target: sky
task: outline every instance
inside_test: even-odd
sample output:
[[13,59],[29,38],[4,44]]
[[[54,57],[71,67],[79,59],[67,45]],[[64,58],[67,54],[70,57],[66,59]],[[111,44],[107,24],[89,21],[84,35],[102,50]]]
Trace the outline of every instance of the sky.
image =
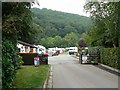
[[77,14],[85,16],[89,16],[90,15],[85,13],[87,12],[85,12],[83,7],[85,3],[86,0],[38,0],[38,1],[40,5],[41,6],[35,5],[34,6],[34,7],[41,8],[45,8],[54,10],[59,11],[70,13]]

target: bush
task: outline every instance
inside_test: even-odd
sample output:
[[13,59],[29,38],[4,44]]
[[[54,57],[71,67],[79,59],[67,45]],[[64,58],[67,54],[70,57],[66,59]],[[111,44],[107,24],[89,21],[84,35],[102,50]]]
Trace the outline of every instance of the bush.
[[100,63],[104,64],[117,69],[120,69],[119,62],[120,64],[119,58],[120,60],[119,52],[120,54],[120,48],[101,48],[100,51]]
[[23,56],[18,55],[18,63],[20,67],[23,63],[22,58],[22,57]]
[[15,38],[14,40],[5,38],[4,36],[3,38],[3,40],[2,47],[3,45],[2,50],[2,89],[4,90],[8,90],[5,88],[10,88],[12,86],[12,82],[15,76],[15,75],[17,68],[17,60],[16,47],[15,49],[16,45]]
[[22,59],[22,56],[18,55],[18,68],[20,68],[20,66],[24,63]]
[[100,47],[89,47],[88,49],[88,53],[94,55],[95,56],[99,56],[100,53],[99,48]]

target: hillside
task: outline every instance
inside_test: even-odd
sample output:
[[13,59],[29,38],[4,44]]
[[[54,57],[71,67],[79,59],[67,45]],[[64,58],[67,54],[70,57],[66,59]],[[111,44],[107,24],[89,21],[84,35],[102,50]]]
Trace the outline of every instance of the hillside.
[[57,35],[62,36],[60,37],[64,37],[67,33],[74,32],[80,34],[81,34],[89,29],[89,28],[92,24],[91,19],[88,17],[82,16],[75,14],[71,14],[58,11],[54,11],[49,9],[49,10],[45,8],[41,9],[36,8],[32,8],[31,10],[34,14],[34,18],[33,18],[37,24],[43,27],[44,29],[44,33],[46,36],[50,36],[55,37]]
[[39,44],[44,45],[46,47],[61,47],[76,46],[78,43],[81,36],[84,32],[88,31],[91,26],[92,26],[92,22],[90,18],[88,17],[82,16],[75,14],[66,13],[58,11],[54,11],[49,9],[43,8],[44,9],[32,8],[31,10],[33,14],[33,20],[35,24],[36,24],[42,28],[42,32],[40,32],[38,36],[39,36]]

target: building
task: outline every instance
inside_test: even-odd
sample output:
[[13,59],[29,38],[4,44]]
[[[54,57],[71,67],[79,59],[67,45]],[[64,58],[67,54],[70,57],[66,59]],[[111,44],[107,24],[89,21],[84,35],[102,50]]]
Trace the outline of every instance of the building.
[[40,45],[35,46],[37,45],[32,45],[28,43],[22,41],[18,41],[18,42],[17,46],[19,51],[18,53],[21,57],[22,55],[22,59],[24,63],[22,64],[25,65],[34,65],[35,63],[33,62],[37,59],[34,58],[39,58],[40,59],[39,63],[43,63],[48,64],[48,55],[44,53],[40,53],[41,51],[45,51],[46,49],[46,48]]
[[17,45],[19,53],[36,53],[37,51],[37,47],[35,46],[22,41],[18,41],[18,44]]

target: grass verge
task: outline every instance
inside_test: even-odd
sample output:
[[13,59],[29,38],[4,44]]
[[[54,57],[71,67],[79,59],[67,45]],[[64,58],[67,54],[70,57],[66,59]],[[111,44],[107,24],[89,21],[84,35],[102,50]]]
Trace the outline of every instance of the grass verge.
[[16,77],[14,81],[13,82],[13,88],[34,88],[42,86],[48,75],[49,67],[49,65],[41,65],[37,67],[33,66],[27,66],[29,65],[25,66],[21,66],[21,69],[19,69],[16,75]]

